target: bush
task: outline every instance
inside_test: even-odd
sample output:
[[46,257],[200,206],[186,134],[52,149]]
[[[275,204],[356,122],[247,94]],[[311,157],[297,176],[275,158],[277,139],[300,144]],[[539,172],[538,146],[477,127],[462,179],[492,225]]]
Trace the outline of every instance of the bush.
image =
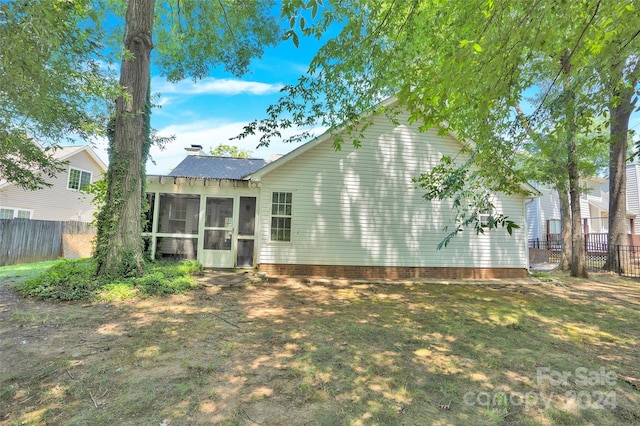
[[62,260],[55,264],[49,269],[37,276],[15,285],[14,288],[21,292],[23,295],[32,296],[44,299],[70,300],[77,300],[90,298],[96,288],[95,269],[95,264],[87,259],[80,260]]
[[157,295],[179,293],[186,291],[194,287],[196,283],[192,275],[201,273],[203,269],[199,263],[194,261],[183,261],[179,263],[156,262],[147,264],[145,276],[135,278],[128,278],[117,280],[109,280],[96,276],[96,263],[89,259],[81,260],[64,260],[60,261],[46,271],[36,277],[15,285],[14,288],[26,296],[31,296],[43,299],[72,300],[93,299],[110,301],[127,299],[140,295]]

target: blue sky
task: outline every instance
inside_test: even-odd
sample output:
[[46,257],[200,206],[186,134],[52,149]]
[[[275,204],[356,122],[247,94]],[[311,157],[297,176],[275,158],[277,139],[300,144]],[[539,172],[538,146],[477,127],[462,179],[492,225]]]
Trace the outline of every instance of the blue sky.
[[[158,75],[152,76],[152,94],[160,96],[153,101],[162,107],[152,110],[152,127],[163,136],[175,135],[176,139],[163,150],[153,146],[150,153],[155,164],[150,161],[147,165],[147,174],[166,174],[185,157],[185,147],[194,144],[202,145],[207,152],[219,144],[235,145],[252,152],[253,157],[266,159],[272,154],[284,154],[299,146],[275,141],[268,147],[257,148],[259,136],[230,141],[231,137],[238,135],[248,122],[266,117],[266,108],[280,98],[279,90],[286,84],[294,84],[307,69],[308,65],[320,46],[320,42],[310,38],[302,38],[297,49],[290,40],[284,41],[277,46],[266,50],[262,57],[253,61],[249,72],[240,79],[222,71],[213,72],[210,77],[196,82],[185,80],[176,84],[170,83]],[[96,152],[106,162],[106,140],[97,142]],[[285,136],[293,135],[296,130],[290,130]],[[323,129],[318,129],[317,134],[322,133]]]

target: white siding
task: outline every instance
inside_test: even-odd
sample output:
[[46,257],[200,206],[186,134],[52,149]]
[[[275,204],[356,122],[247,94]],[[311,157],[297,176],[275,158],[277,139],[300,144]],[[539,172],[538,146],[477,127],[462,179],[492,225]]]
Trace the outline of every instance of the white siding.
[[543,237],[540,221],[540,198],[536,198],[532,201],[527,203],[526,208],[527,237],[530,240],[539,239]]
[[[628,212],[636,215],[640,215],[640,166],[636,164],[627,165],[626,172],[627,170],[627,182],[626,186],[627,208]],[[640,218],[636,217],[634,221],[635,225],[635,234],[640,234]]]
[[593,217],[591,213],[591,209],[588,201],[586,197],[581,196],[580,199],[580,209],[581,219],[589,219]]
[[[446,225],[453,226],[451,202],[425,202],[420,189],[415,189],[411,179],[431,169],[442,155],[457,155],[461,145],[452,138],[439,136],[435,130],[423,133],[407,125],[393,126],[382,117],[366,131],[361,148],[355,149],[347,142],[341,151],[333,150],[331,139],[322,143],[262,177],[259,208],[260,235],[259,263],[448,267],[485,267],[528,268],[524,221],[524,199],[519,196],[501,196],[496,202],[497,209],[522,226],[509,236],[505,229],[493,230],[479,236],[469,229],[456,236],[447,248],[437,251],[437,245],[448,234],[442,230]],[[271,196],[272,192],[293,192],[292,242],[269,242]]]
[[53,185],[36,191],[26,191],[13,185],[0,189],[0,206],[6,206],[17,208],[29,209],[33,211],[32,219],[42,220],[63,221],[72,220],[89,221],[93,220],[93,213],[96,209],[91,202],[91,196],[75,190],[67,190],[68,172],[70,167],[92,172],[92,182],[98,180],[102,171],[100,167],[85,150],[69,158],[69,164],[65,166],[64,170],[55,177],[45,179]]

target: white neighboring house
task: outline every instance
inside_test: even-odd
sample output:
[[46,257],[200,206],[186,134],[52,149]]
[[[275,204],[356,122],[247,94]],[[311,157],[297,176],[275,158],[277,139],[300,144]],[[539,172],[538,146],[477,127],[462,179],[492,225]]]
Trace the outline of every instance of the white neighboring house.
[[[609,180],[604,178],[591,177],[580,181],[581,188],[587,190],[580,195],[580,203],[583,234],[608,234],[609,198]],[[527,220],[528,240],[533,241],[547,241],[550,235],[559,235],[561,231],[560,224],[560,204],[557,192],[548,186],[541,185],[536,186],[542,195],[527,204]],[[636,215],[640,214],[639,186],[640,166],[636,165],[627,165],[627,217],[629,234],[637,234],[640,229],[640,225],[636,219]]]
[[[333,148],[333,135],[327,133],[299,147],[285,156],[267,164],[249,163],[240,159],[222,159],[198,155],[188,157],[168,176],[148,176],[147,192],[152,205],[151,218],[145,237],[153,254],[160,258],[196,258],[206,267],[256,267],[271,274],[372,278],[440,277],[448,278],[525,277],[529,266],[527,236],[524,225],[510,236],[504,228],[489,230],[481,236],[469,229],[456,236],[447,247],[439,251],[437,246],[447,233],[443,228],[453,223],[452,201],[427,202],[411,180],[436,165],[442,156],[449,155],[463,161],[462,144],[452,135],[440,136],[436,128],[420,133],[418,126],[409,124],[407,115],[398,118],[400,124],[394,125],[383,117],[374,117],[372,125],[365,130],[361,148],[355,149],[347,139],[339,152]],[[496,213],[504,214],[517,223],[525,225],[525,195],[495,194]],[[526,185],[522,188],[532,193],[538,193],[533,187]]]
[[82,193],[78,190],[85,185],[100,179],[101,175],[106,172],[107,167],[104,163],[95,153],[90,146],[64,146],[56,150],[54,154],[56,159],[69,162],[64,166],[64,170],[54,177],[45,179],[52,186],[33,191],[25,190],[9,182],[0,180],[0,219],[20,218],[55,221],[68,221],[73,220],[87,222],[93,220],[93,213],[97,210],[91,202],[91,196]]
[[640,221],[638,217],[640,214],[640,164],[630,164],[626,166],[626,172],[627,183],[626,187],[627,207],[628,214],[634,215],[637,217],[634,221],[634,234],[640,235]]

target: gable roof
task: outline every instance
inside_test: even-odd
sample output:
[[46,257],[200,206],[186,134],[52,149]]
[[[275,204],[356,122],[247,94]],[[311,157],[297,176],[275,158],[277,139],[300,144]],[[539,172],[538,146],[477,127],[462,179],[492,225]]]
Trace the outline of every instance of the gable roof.
[[101,169],[105,172],[107,171],[107,166],[97,155],[92,148],[88,145],[83,145],[79,146],[61,146],[56,149],[53,154],[53,157],[61,161],[67,160],[67,159],[84,151],[98,164]]
[[[320,144],[332,138],[336,134],[344,131],[346,127],[345,126],[335,129],[329,129],[322,134],[312,139],[290,152],[268,164],[263,168],[247,177],[250,179],[257,181],[261,180],[262,176],[278,168]],[[380,107],[385,108],[395,105],[398,101],[396,97],[392,96],[379,103],[376,108]],[[366,114],[361,114],[360,119],[373,115],[375,113],[364,113]]]
[[[284,165],[320,144],[330,139],[336,134],[345,130],[344,127],[333,130],[329,129],[324,133],[314,138],[285,155],[257,170],[247,177],[250,180],[259,182],[263,176]],[[524,182],[519,185],[522,190],[534,197],[538,197],[542,195],[539,190],[527,182]],[[395,105],[397,101],[396,97],[391,97],[378,104],[378,107],[388,108]],[[451,130],[447,134],[462,146],[467,145],[460,140],[458,135]],[[469,140],[468,144],[473,147],[473,142]],[[369,116],[376,114],[373,111]],[[366,113],[363,117],[367,117]]]
[[182,160],[182,162],[168,175],[174,177],[197,178],[222,179],[241,180],[246,176],[257,171],[268,164],[264,159],[250,159],[226,157],[218,157],[203,155],[189,155]]

